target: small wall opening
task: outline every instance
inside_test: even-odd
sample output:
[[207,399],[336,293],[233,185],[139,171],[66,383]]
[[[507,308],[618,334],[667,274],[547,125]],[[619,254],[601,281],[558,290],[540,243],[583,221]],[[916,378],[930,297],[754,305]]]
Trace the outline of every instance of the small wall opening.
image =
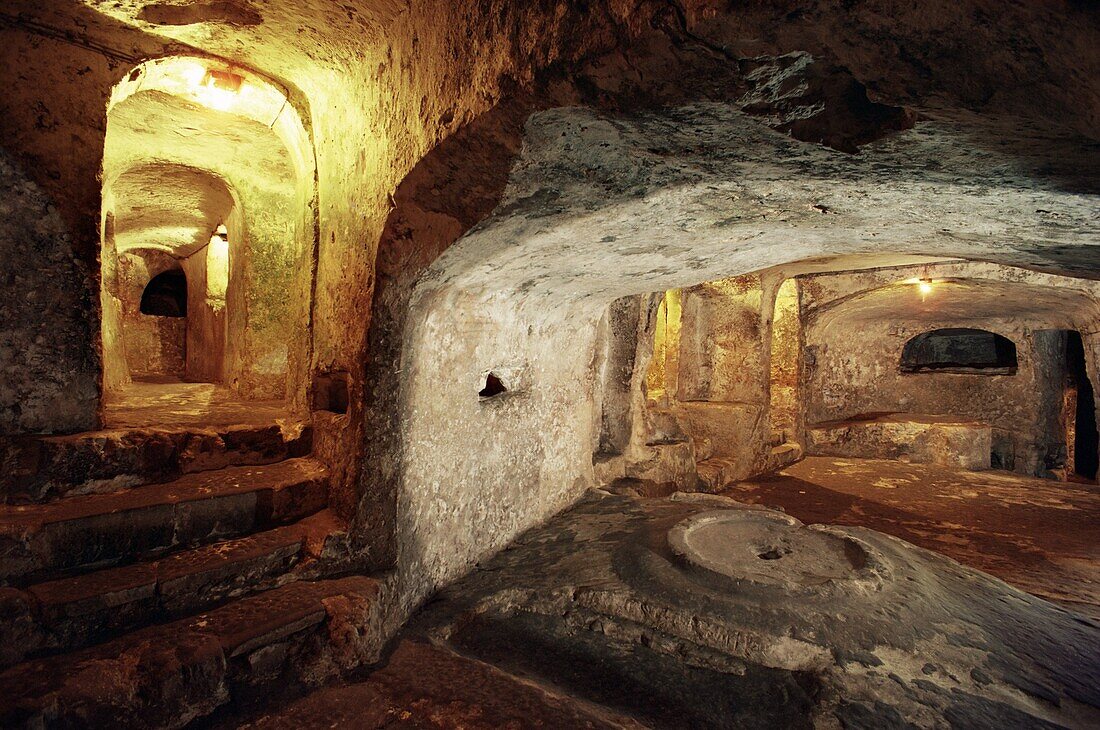
[[985,330],[962,328],[946,328],[923,333],[909,340],[904,346],[900,364],[900,373],[922,373],[927,372],[996,375],[1015,375],[1017,368],[1017,352],[1015,344],[1005,337]]
[[334,372],[330,373],[317,374],[314,378],[313,387],[313,411],[324,411],[342,415],[347,414],[349,409],[349,377],[347,372]]
[[505,394],[508,390],[504,382],[493,372],[491,371],[486,374],[483,386],[478,394],[480,398],[485,399],[491,398]]
[[140,312],[145,315],[165,317],[185,317],[187,313],[187,281],[186,276],[182,269],[174,269],[163,272],[152,278],[146,286],[142,294],[140,304]]

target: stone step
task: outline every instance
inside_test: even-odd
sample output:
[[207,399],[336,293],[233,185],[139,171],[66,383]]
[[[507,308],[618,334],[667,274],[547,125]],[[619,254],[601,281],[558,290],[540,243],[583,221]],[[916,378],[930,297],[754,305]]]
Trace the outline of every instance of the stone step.
[[373,613],[379,585],[374,579],[356,576],[337,580],[292,583],[192,617],[136,631],[103,644],[67,654],[29,661],[0,672],[0,728],[48,727],[179,728],[240,697],[279,691],[296,682],[319,683],[361,663],[375,661],[380,647],[370,628],[378,619]]
[[761,474],[773,472],[795,463],[803,458],[802,446],[792,442],[786,442],[780,445],[769,448],[768,455],[758,472],[748,473],[745,467],[745,459],[737,457],[713,457],[696,463],[696,469],[701,490],[710,493],[721,491],[733,483]]
[[324,508],[327,501],[327,472],[321,463],[305,457],[267,465],[229,468],[186,475],[175,481],[108,494],[74,497],[48,504],[0,507],[0,580],[10,584],[24,585],[122,563],[152,558],[176,550],[245,535],[276,525],[290,523]]
[[289,578],[288,573],[305,555],[312,536],[313,525],[306,521],[169,555],[160,560],[117,567],[33,585],[25,589],[0,588],[0,668],[32,657],[77,649],[139,627],[192,614],[229,599],[266,590]]
[[386,666],[378,669],[363,682],[320,690],[277,711],[266,713],[241,728],[253,730],[300,730],[354,727],[363,730],[399,727],[489,728],[643,728],[636,720],[510,674],[488,664],[430,644],[406,639],[397,646]]
[[312,444],[312,428],[302,423],[272,424],[265,425],[220,426],[207,429],[131,429],[99,431],[57,436],[21,436],[0,438],[0,504],[22,504],[47,501],[76,495],[112,492],[140,485],[166,481],[186,474],[223,468],[227,466],[265,464],[308,455]]

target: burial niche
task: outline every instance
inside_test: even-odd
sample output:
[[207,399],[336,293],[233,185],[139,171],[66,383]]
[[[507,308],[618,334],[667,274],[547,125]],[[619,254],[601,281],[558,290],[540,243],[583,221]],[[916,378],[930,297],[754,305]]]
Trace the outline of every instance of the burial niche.
[[1015,344],[1005,337],[985,330],[964,328],[948,328],[929,331],[913,337],[904,345],[899,369],[903,373],[923,373],[928,372],[993,375],[1015,375],[1017,368],[1017,353]]

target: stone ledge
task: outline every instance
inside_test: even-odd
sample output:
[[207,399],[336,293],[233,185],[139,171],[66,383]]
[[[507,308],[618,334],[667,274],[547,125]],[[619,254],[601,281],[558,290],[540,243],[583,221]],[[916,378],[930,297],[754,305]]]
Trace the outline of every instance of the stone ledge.
[[929,463],[975,470],[989,469],[991,465],[992,439],[992,426],[969,419],[921,414],[885,413],[860,416],[849,419],[819,423],[807,429],[807,454],[815,456],[832,456],[854,458],[898,459],[915,463]]
[[[0,727],[82,726],[179,728],[214,711],[244,687],[272,690],[295,681],[319,682],[338,673],[341,662],[336,653],[350,650],[323,628],[331,620],[359,625],[364,646],[351,648],[376,658],[378,638],[367,631],[379,585],[374,579],[356,576],[337,580],[290,584],[184,620],[138,631],[115,640],[70,654],[27,662],[0,673],[0,693],[6,700],[0,711]],[[339,603],[358,607],[356,616],[333,615],[329,600],[341,596],[356,599]]]
[[312,444],[312,429],[306,424],[228,426],[206,429],[136,429],[93,431],[61,436],[29,436],[0,438],[0,502],[11,504],[39,502],[77,495],[120,491],[135,486],[159,482],[192,473],[219,469],[229,466],[268,464],[309,454]]
[[318,462],[308,459],[296,459],[265,466],[239,467],[184,476],[177,481],[110,494],[77,497],[45,505],[0,507],[0,556],[5,567],[1,577],[11,583],[47,579],[67,570],[94,568],[163,553],[173,549],[245,535],[268,526],[292,522],[324,508],[327,501],[327,470]]
[[79,648],[136,627],[202,610],[224,599],[270,589],[299,561],[307,535],[302,525],[296,524],[171,555],[162,560],[120,567],[34,585],[24,590],[4,589],[5,620],[0,626],[0,666],[7,666],[31,656]]

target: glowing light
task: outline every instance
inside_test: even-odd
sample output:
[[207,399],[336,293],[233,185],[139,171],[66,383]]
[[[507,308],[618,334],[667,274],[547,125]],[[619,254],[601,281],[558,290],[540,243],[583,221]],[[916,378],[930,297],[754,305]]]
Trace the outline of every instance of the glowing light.
[[207,248],[206,269],[206,297],[208,302],[212,304],[224,304],[228,285],[229,271],[229,244],[225,225],[219,225]]
[[[233,106],[243,85],[243,77],[227,71],[220,71],[213,69],[206,69],[199,83],[193,85],[196,98],[206,106],[221,111],[227,111]],[[187,75],[190,82],[193,77],[193,71],[189,70]]]
[[929,294],[933,291],[933,287],[932,283],[930,279],[922,279],[918,284],[918,289],[922,296],[925,296]]
[[269,82],[245,70],[217,61],[187,57],[171,57],[151,60],[137,66],[113,88],[109,109],[142,91],[159,91],[190,100],[212,109],[248,117],[270,127],[276,124],[288,107],[285,92]]
[[202,85],[206,76],[207,70],[205,66],[201,63],[192,61],[191,62],[183,61],[180,64],[180,73],[188,85],[196,88]]

